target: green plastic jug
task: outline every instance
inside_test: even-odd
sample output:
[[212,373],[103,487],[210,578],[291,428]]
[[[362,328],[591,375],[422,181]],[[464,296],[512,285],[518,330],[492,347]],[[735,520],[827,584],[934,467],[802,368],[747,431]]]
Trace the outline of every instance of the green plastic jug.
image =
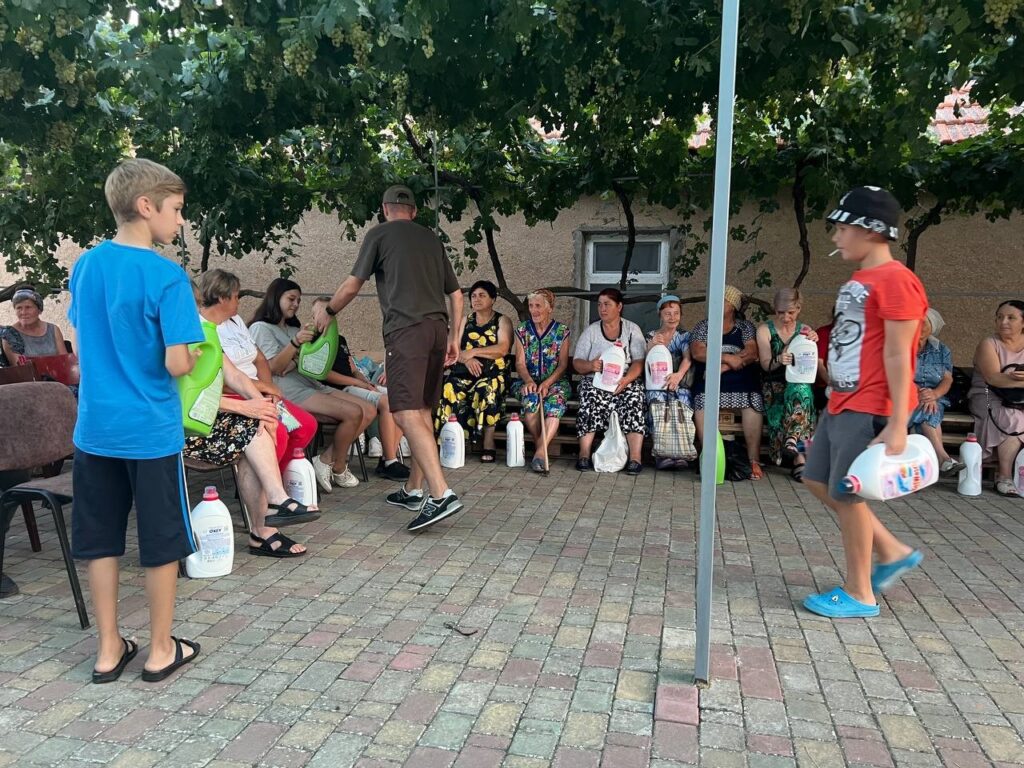
[[720,431],[717,435],[716,449],[717,457],[716,485],[721,485],[725,483],[726,461],[724,441]]
[[332,369],[339,349],[339,336],[336,318],[332,320],[321,335],[312,341],[301,345],[297,366],[298,372],[307,377],[317,380],[323,380]]
[[178,379],[178,384],[185,430],[188,435],[208,436],[216,420],[223,389],[223,354],[216,327],[213,323],[203,320],[201,323],[205,337],[204,341],[189,345],[190,350],[200,349],[201,353],[190,373]]

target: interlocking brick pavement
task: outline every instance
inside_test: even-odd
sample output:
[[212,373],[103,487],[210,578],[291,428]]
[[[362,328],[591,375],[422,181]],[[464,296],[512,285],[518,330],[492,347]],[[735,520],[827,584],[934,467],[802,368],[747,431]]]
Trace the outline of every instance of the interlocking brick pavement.
[[[965,500],[946,485],[888,505],[882,515],[897,533],[926,550],[926,563],[886,596],[879,619],[830,621],[810,615],[799,606],[807,591],[835,585],[842,557],[836,522],[799,486],[773,471],[760,483],[725,484],[720,491],[710,689],[693,687],[695,544],[699,487],[693,475],[646,472],[639,477],[582,475],[558,461],[549,477],[472,462],[452,478],[468,505],[464,514],[416,537],[404,532],[408,515],[381,502],[390,485],[379,480],[323,497],[324,518],[290,532],[311,548],[308,557],[284,561],[249,556],[239,531],[234,572],[224,579],[180,582],[177,633],[203,642],[202,658],[157,686],[140,682],[141,655],[117,684],[90,685],[95,633],[79,631],[51,522],[40,514],[44,552],[31,554],[19,515],[8,538],[6,566],[23,594],[0,602],[0,766],[296,766],[420,768],[680,768],[684,766],[965,768],[1024,765],[1024,504],[991,495]],[[147,619],[141,569],[131,564],[121,572],[123,630],[145,644]],[[196,491],[210,476],[192,479]]]

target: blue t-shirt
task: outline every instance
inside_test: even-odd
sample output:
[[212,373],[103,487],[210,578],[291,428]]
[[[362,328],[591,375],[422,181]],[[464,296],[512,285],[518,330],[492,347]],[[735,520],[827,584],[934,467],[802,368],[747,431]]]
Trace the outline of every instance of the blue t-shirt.
[[199,341],[204,338],[190,282],[182,268],[153,251],[105,241],[82,255],[73,268],[69,286],[72,297],[67,316],[77,335],[81,375],[78,417],[74,435],[75,446],[93,455],[131,459],[162,458],[182,451],[185,433],[176,381],[165,368],[165,348]]

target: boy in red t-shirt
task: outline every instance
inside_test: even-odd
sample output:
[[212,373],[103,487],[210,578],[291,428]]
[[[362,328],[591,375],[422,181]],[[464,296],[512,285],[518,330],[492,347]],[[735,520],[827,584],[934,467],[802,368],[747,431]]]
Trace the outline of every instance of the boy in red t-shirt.
[[[839,291],[829,345],[828,368],[831,393],[828,408],[818,424],[802,480],[817,498],[838,514],[846,557],[847,572],[845,584],[826,593],[809,596],[803,603],[808,610],[827,617],[871,617],[880,613],[875,597],[922,561],[924,555],[899,541],[860,498],[837,488],[855,458],[871,444],[884,442],[887,454],[899,454],[906,448],[908,416],[916,406],[917,395],[913,380],[920,326],[928,307],[924,289],[917,277],[891,254],[889,242],[897,239],[900,205],[890,193],[877,187],[859,187],[847,193],[826,220],[837,226],[833,238],[844,260],[857,265],[857,270]],[[879,561],[872,570],[872,553]]]

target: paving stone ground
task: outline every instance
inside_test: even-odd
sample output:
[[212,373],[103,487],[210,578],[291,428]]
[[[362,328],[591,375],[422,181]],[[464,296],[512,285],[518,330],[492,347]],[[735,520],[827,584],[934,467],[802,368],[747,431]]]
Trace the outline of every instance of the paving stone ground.
[[[881,618],[832,622],[811,616],[799,606],[809,589],[835,586],[841,554],[838,526],[805,490],[781,474],[720,489],[711,688],[698,692],[693,684],[695,539],[699,487],[693,475],[646,472],[639,477],[580,475],[563,460],[548,477],[474,463],[452,475],[469,508],[450,523],[415,537],[403,530],[409,515],[381,502],[390,485],[379,480],[325,497],[323,519],[291,531],[311,548],[307,558],[280,561],[248,556],[241,533],[231,577],[179,582],[178,633],[202,641],[203,657],[164,684],[141,683],[141,654],[118,684],[90,684],[95,632],[79,630],[51,523],[40,514],[44,551],[33,556],[19,514],[8,537],[7,566],[23,594],[0,602],[0,766],[213,766],[605,768],[897,766],[963,768],[1024,765],[1024,503],[997,497],[960,498],[950,486],[934,488],[883,509],[884,520],[928,554],[924,566],[885,596]],[[145,644],[147,617],[141,570],[133,564],[122,571],[122,627]]]

